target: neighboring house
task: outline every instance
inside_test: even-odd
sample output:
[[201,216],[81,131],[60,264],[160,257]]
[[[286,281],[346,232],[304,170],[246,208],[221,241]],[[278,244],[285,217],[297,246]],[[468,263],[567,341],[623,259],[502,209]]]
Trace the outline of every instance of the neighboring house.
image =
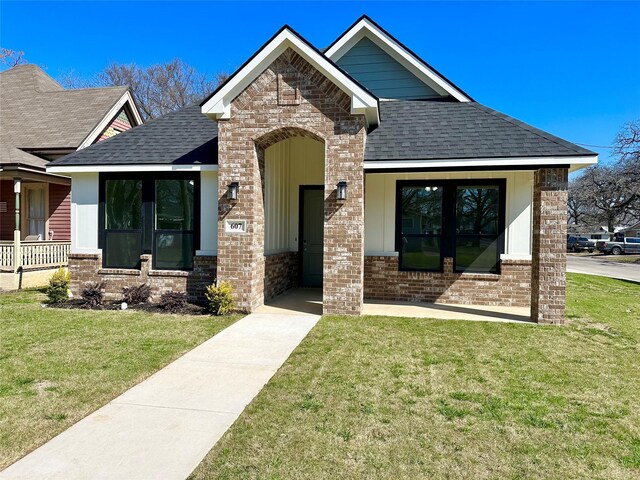
[[604,239],[608,240],[614,234],[611,232],[609,232],[606,226],[600,226],[596,227],[592,226],[582,225],[568,224],[568,235],[585,237],[589,239],[598,240]]
[[115,135],[141,123],[140,117],[127,87],[116,87],[66,90],[36,65],[27,64],[17,66],[0,73],[0,267],[1,275],[0,288],[14,288],[40,282],[49,272],[45,268],[66,264],[71,236],[71,222],[70,177],[46,172],[46,166],[51,161]]
[[193,297],[201,297],[204,286],[214,279],[231,282],[238,307],[250,312],[283,291],[298,286],[321,286],[325,314],[361,314],[364,299],[532,307],[532,319],[543,324],[564,322],[568,172],[596,163],[598,155],[478,103],[367,17],[362,17],[323,52],[285,25],[202,104],[181,109],[102,143],[55,161],[47,171],[72,176],[72,251],[69,264],[75,292],[87,281],[105,281],[108,295],[119,296],[123,285],[149,283],[157,294],[169,289],[186,291]]
[[637,223],[621,230],[625,237],[640,237],[640,222]]

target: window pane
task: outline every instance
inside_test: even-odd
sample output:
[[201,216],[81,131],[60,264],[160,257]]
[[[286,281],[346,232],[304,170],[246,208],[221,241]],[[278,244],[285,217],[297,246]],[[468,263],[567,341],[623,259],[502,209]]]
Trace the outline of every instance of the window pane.
[[156,229],[163,230],[193,230],[194,218],[194,180],[158,180],[155,182],[156,188]]
[[105,210],[105,224],[107,229],[124,230],[137,229],[141,228],[142,183],[140,180],[107,180],[105,183],[106,187]]
[[498,244],[497,237],[487,238],[458,236],[456,242],[456,271],[462,271],[482,273],[492,273],[497,272],[497,252]]
[[406,269],[433,270],[439,270],[441,265],[440,258],[440,237],[402,237],[402,255],[401,259],[402,263],[401,268]]
[[456,216],[456,232],[459,234],[483,234],[496,235],[498,231],[499,201],[499,190],[497,186],[479,187],[469,187],[457,187]]
[[438,186],[416,186],[414,187],[402,187],[401,197],[402,205],[402,234],[442,234],[442,194],[443,188]]
[[155,238],[156,240],[156,247],[155,260],[156,268],[175,269],[192,268],[193,262],[193,233],[157,233]]
[[140,268],[141,241],[141,232],[106,232],[105,259],[105,266],[113,268]]

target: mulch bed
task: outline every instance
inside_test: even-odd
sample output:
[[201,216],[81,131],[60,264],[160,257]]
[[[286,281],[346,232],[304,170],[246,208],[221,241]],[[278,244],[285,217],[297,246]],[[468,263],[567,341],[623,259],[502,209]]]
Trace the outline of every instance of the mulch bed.
[[[159,304],[153,303],[143,303],[145,304],[129,305],[126,310],[141,311],[152,313],[191,315],[210,315],[204,306],[191,303],[187,303],[184,307],[176,311],[170,312],[161,308]],[[42,304],[48,308],[75,309],[89,309],[83,300],[75,299],[59,303],[51,304]],[[121,301],[105,301],[101,306],[91,310],[121,310]]]

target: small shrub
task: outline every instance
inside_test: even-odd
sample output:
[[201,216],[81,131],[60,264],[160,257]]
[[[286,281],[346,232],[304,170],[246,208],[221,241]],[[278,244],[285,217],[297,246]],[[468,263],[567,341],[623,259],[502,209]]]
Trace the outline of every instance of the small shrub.
[[215,315],[224,315],[231,312],[234,307],[234,303],[232,295],[232,288],[230,283],[222,281],[219,285],[213,284],[207,287],[205,294],[207,300],[209,312]]
[[172,313],[176,313],[182,310],[186,306],[187,302],[187,297],[186,293],[182,292],[166,292],[161,295],[159,304],[162,309],[168,312]]
[[130,305],[135,305],[145,303],[148,301],[151,295],[151,289],[149,285],[145,284],[142,284],[137,286],[125,287],[123,289],[123,301]]
[[103,304],[104,296],[104,289],[105,285],[104,282],[99,282],[97,283],[87,283],[81,293],[81,296],[84,302],[85,307],[92,309],[100,308]]
[[69,289],[71,278],[70,273],[63,268],[59,268],[50,278],[46,292],[49,303],[55,304],[56,303],[60,303],[68,299],[69,293]]

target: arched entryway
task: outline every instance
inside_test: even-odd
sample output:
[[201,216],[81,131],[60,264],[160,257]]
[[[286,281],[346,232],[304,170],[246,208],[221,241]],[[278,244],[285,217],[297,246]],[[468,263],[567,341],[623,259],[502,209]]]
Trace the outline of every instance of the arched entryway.
[[256,143],[256,147],[263,150],[264,162],[264,212],[265,222],[264,245],[265,264],[264,285],[264,302],[268,301],[294,287],[322,288],[323,271],[324,221],[325,190],[324,185],[324,142],[315,135],[296,129],[289,129],[290,134],[296,135],[283,138],[283,132],[275,132],[269,135],[269,139],[280,139],[275,143]]

